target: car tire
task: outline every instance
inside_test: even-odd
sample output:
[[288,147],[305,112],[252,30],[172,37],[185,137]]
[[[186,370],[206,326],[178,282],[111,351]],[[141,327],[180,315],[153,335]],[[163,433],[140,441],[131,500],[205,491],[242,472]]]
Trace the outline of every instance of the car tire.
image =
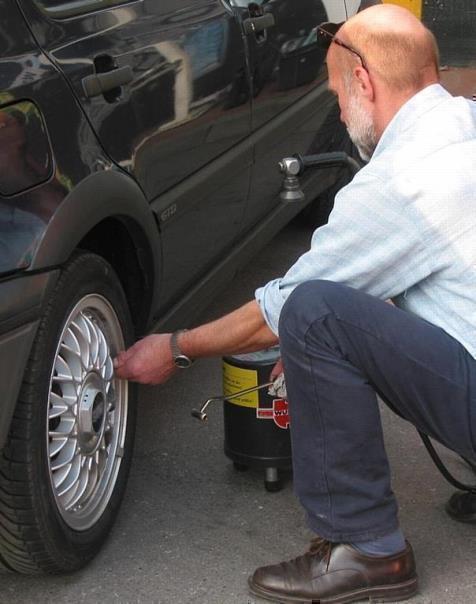
[[76,255],[67,263],[50,295],[39,325],[10,429],[7,443],[0,455],[0,566],[23,574],[73,572],[87,564],[99,550],[112,526],[125,490],[133,446],[136,410],[134,392],[128,383],[114,377],[112,363],[113,356],[133,340],[133,329],[126,299],[117,275],[109,264],[99,256],[84,252]]

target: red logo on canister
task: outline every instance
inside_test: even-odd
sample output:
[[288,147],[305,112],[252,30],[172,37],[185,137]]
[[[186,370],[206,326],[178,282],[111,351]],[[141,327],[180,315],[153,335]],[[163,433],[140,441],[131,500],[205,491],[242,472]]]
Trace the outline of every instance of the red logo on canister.
[[284,429],[288,429],[290,423],[289,408],[287,400],[283,399],[273,399],[273,404],[272,408],[257,407],[256,416],[259,419],[272,419],[279,428]]
[[281,399],[273,399],[273,417],[275,424],[279,427],[283,429],[287,429],[290,423],[289,411],[288,404],[287,400]]

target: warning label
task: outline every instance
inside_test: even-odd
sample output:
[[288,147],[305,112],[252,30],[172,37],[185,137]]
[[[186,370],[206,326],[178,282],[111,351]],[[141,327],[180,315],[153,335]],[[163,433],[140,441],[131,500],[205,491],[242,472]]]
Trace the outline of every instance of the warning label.
[[[256,370],[246,369],[233,366],[226,362],[223,362],[223,384],[224,396],[227,397],[238,392],[258,385],[258,375]],[[258,390],[245,395],[230,399],[229,402],[240,406],[252,408],[257,408],[259,399]]]

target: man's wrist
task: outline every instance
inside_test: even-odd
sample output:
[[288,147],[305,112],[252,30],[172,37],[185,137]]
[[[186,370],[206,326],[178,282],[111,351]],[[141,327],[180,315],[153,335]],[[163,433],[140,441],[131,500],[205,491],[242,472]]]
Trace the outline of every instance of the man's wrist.
[[179,343],[179,339],[180,335],[187,331],[186,329],[180,329],[171,334],[170,343],[171,350],[173,361],[176,367],[183,369],[189,368],[193,364],[194,360],[184,353],[181,348]]

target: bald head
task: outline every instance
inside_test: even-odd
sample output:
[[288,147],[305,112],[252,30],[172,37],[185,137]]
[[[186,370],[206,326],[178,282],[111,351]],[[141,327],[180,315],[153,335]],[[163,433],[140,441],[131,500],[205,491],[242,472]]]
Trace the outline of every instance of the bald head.
[[[340,39],[354,48],[362,55],[371,74],[380,79],[390,90],[399,91],[415,92],[439,80],[438,57],[438,50],[433,34],[409,11],[393,4],[381,4],[369,8],[359,13],[347,21],[337,34]],[[343,67],[351,67],[358,57],[341,50],[339,59]],[[340,50],[333,45],[335,51]]]
[[384,130],[401,107],[413,96],[421,90],[439,81],[438,52],[434,37],[411,12],[395,5],[383,4],[373,6],[355,15],[341,27],[329,49],[327,57],[330,90],[337,94],[341,115],[341,119],[346,125],[350,136],[364,159],[370,158]]

